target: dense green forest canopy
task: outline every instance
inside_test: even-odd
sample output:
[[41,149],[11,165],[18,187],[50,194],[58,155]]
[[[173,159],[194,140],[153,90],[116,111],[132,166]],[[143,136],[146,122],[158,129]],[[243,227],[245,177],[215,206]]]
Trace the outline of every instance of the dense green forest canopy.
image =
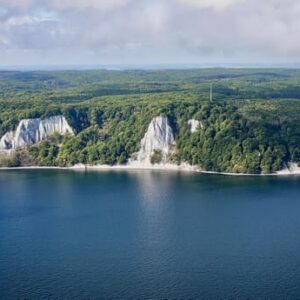
[[[26,118],[46,117],[62,113],[76,132],[76,137],[55,135],[39,144],[17,152],[12,158],[2,157],[0,164],[9,166],[29,164],[69,166],[77,163],[94,164],[123,164],[138,150],[140,141],[153,117],[160,115],[168,116],[175,133],[177,152],[172,158],[174,163],[187,162],[207,170],[227,172],[268,173],[282,169],[289,161],[300,162],[300,70],[294,69],[190,69],[186,70],[163,70],[147,71],[139,70],[117,71],[102,70],[84,71],[40,71],[28,72],[6,71],[0,72],[0,137],[8,131],[15,129],[20,120]],[[203,128],[191,134],[187,121],[192,118],[203,122]],[[213,84],[213,102],[209,101],[210,84]]]

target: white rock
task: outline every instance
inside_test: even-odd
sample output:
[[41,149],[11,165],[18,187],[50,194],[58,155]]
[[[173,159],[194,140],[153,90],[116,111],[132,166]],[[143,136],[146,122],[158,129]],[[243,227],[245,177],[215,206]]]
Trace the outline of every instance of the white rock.
[[284,169],[277,172],[278,175],[293,175],[300,174],[300,168],[297,163],[293,162],[289,162],[287,167]]
[[171,153],[173,146],[175,145],[173,131],[169,124],[168,118],[159,116],[153,119],[150,123],[147,131],[144,137],[141,141],[141,147],[137,155],[136,161],[130,163],[139,164],[150,165],[151,157],[156,149],[157,150],[161,151],[162,159],[161,163],[166,163],[168,154]]
[[11,131],[9,132],[8,132],[1,138],[0,143],[0,150],[7,150],[12,148],[13,138],[14,140],[13,132]]
[[199,121],[194,119],[190,119],[188,122],[188,125],[190,125],[190,129],[191,133],[193,133],[197,131],[199,127],[202,128],[204,127],[201,121]]
[[64,117],[59,115],[60,116],[55,116],[42,120],[38,118],[36,119],[27,119],[21,120],[15,132],[11,131],[6,133],[0,140],[0,150],[5,150],[9,151],[35,144],[45,139],[52,134],[56,132],[62,135],[68,133],[74,136],[74,133],[72,129],[69,125]]

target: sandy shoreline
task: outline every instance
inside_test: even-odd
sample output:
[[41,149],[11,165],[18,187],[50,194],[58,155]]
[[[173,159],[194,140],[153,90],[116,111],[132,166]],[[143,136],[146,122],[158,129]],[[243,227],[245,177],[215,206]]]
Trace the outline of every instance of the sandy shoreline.
[[262,174],[235,173],[231,173],[210,171],[205,171],[201,170],[196,167],[188,165],[153,165],[118,165],[114,166],[106,165],[97,165],[93,166],[80,164],[70,167],[58,167],[38,166],[16,167],[0,167],[0,171],[17,170],[60,170],[83,171],[118,171],[141,170],[147,170],[168,171],[187,172],[203,174],[212,175],[235,176],[289,176],[300,175],[300,172],[291,172],[287,170],[283,170],[276,173]]

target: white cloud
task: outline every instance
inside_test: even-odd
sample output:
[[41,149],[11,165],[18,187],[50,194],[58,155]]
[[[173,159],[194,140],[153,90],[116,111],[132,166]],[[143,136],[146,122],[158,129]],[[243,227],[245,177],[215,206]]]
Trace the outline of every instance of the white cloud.
[[28,16],[22,16],[20,17],[12,17],[6,20],[6,21],[2,23],[2,27],[3,26],[7,28],[11,27],[20,26],[24,25],[31,24],[34,22],[32,18]]
[[240,59],[247,61],[270,59],[277,60],[300,60],[300,47],[298,41],[300,34],[300,4],[298,0],[153,0],[0,0],[1,13],[0,18],[0,64],[14,61],[19,54],[18,60],[37,62],[34,58],[37,54],[49,63],[64,62],[66,58],[74,63],[133,63],[196,62],[219,61],[234,61]]
[[240,3],[244,1],[245,0],[177,0],[183,4],[191,5],[195,7],[204,8],[212,8],[216,10],[217,11],[223,11],[230,7]]
[[0,7],[6,7],[13,8],[19,10],[25,10],[29,8],[35,1],[36,0],[0,0]]
[[123,6],[127,4],[129,0],[48,0],[47,2],[49,6],[50,7],[54,9],[61,10],[76,10],[95,9],[101,11],[107,11],[115,9]]

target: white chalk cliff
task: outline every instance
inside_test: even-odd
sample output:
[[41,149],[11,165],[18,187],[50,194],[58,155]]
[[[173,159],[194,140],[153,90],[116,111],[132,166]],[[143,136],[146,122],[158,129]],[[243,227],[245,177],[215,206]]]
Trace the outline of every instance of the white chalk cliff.
[[129,162],[132,164],[138,164],[151,165],[151,157],[154,153],[156,149],[161,152],[162,159],[161,162],[162,164],[167,162],[167,155],[172,152],[175,144],[173,132],[172,128],[170,126],[168,118],[159,116],[153,119],[150,123],[144,137],[141,141],[141,146],[139,152],[137,153],[136,160]]
[[190,125],[190,129],[191,133],[192,133],[196,132],[199,128],[199,126],[202,130],[204,127],[201,121],[195,120],[196,119],[191,119],[188,121],[188,125]]
[[8,132],[1,138],[0,143],[0,150],[5,151],[9,151],[28,146],[35,144],[45,139],[52,134],[56,132],[62,135],[68,133],[74,136],[74,133],[72,129],[69,125],[66,120],[63,116],[59,115],[60,116],[54,116],[43,120],[38,118],[36,119],[27,119],[21,120],[17,127],[16,131],[12,131]]
[[293,162],[289,162],[285,169],[281,170],[276,173],[279,175],[296,175],[300,174],[300,167],[297,163]]

